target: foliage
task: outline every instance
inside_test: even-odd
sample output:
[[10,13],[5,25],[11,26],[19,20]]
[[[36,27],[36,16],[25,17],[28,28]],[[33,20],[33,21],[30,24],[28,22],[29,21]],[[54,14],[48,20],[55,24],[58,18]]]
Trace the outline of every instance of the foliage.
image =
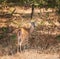
[[60,40],[60,35],[59,35],[55,37],[57,38],[56,39]]
[[22,5],[27,5],[28,6],[34,4],[36,6],[40,7],[53,8],[58,8],[60,12],[60,0],[0,0],[0,3],[4,2],[4,3],[8,2],[6,3],[12,3],[10,2],[15,3],[17,3],[18,5],[18,3]]
[[16,38],[16,34],[12,34],[10,37],[10,39],[15,40]]
[[5,34],[8,30],[8,28],[6,27],[2,27],[2,30]]
[[1,3],[5,0],[0,0],[0,4]]
[[3,34],[0,34],[0,39],[3,39],[4,38]]

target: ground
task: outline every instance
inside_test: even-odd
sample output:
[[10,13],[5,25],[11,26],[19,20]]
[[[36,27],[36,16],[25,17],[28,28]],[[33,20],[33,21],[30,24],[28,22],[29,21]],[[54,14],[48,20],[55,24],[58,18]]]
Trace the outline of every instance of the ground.
[[59,59],[59,55],[57,54],[48,54],[40,53],[35,50],[31,50],[27,51],[15,54],[16,55],[8,56],[9,55],[1,57],[0,59]]
[[[8,52],[10,51],[10,53],[12,49],[13,51],[14,48],[13,41],[11,43],[9,40],[7,44],[4,40],[1,40],[0,43],[1,41],[5,43],[3,44],[4,43],[0,44],[0,49],[1,47],[0,51],[0,55],[1,55],[0,59],[59,59],[60,54],[59,56],[60,52],[59,54],[60,48],[60,44],[58,43],[57,45],[57,42],[55,40],[56,35],[59,35],[60,33],[60,26],[59,22],[54,19],[58,19],[58,16],[54,14],[54,13],[50,15],[51,21],[50,22],[48,21],[49,19],[46,19],[46,14],[47,15],[46,13],[42,13],[42,17],[43,16],[41,19],[40,10],[39,9],[35,9],[35,11],[33,19],[35,19],[38,25],[37,30],[36,28],[37,32],[36,30],[34,34],[33,33],[33,38],[31,39],[31,44],[30,42],[31,46],[30,49],[28,50],[26,50],[20,53],[16,53],[12,55],[7,55],[7,53],[6,52]],[[16,8],[16,13],[15,11],[16,14],[14,16],[18,17],[16,18],[7,19],[9,18],[5,19],[7,18],[0,18],[0,27],[4,27],[4,26],[8,25],[7,22],[12,19],[13,19],[13,20],[15,23],[9,23],[9,26],[17,27],[16,23],[19,24],[19,26],[21,22],[19,22],[23,19],[25,22],[29,21],[30,18],[31,8],[27,9],[24,10],[24,9],[18,6],[14,8]],[[42,49],[44,46],[44,50],[47,46],[50,47],[48,51],[47,49],[47,53],[45,50],[45,53]],[[10,40],[8,39],[10,38],[8,34],[12,35],[11,34],[10,32],[6,35],[5,33],[6,39]],[[4,51],[5,53],[5,55],[2,56],[2,54],[4,54]],[[13,48],[11,48],[10,44],[11,45],[12,45]],[[35,48],[33,49],[31,49],[33,46]],[[40,51],[37,51],[38,49],[39,48]],[[48,11],[51,12],[52,12],[52,10]],[[7,51],[6,51],[8,48],[9,51]],[[35,50],[36,47],[37,49],[37,50]],[[39,26],[40,24],[41,26],[42,27]],[[32,40],[33,39],[34,37],[34,40]],[[40,49],[41,46],[41,51]],[[54,23],[54,27],[53,25]],[[47,17],[48,18],[48,15]]]

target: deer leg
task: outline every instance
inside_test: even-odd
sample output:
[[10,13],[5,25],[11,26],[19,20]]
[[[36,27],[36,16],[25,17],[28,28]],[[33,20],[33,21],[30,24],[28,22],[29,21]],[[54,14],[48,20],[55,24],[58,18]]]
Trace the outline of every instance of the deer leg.
[[17,52],[19,52],[20,46],[18,44],[17,48]]
[[18,39],[18,41],[17,52],[20,52],[21,50],[21,39]]
[[22,50],[22,46],[20,41],[19,50],[20,53]]
[[24,44],[24,49],[25,51],[28,47],[28,42],[29,44],[28,40],[28,36],[25,41],[26,41],[25,46]]
[[20,43],[17,47],[17,52],[21,52],[22,48],[21,44]]

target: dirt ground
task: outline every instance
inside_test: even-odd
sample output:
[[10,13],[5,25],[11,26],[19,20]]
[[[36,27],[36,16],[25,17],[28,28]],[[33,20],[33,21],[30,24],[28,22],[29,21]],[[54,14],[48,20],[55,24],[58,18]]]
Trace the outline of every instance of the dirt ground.
[[0,58],[1,59],[60,59],[58,54],[46,54],[42,53],[42,54],[38,52],[35,50],[31,50],[27,51],[15,54],[16,55],[8,56],[9,55],[1,57]]
[[[60,57],[60,55],[56,53],[53,53],[53,50],[56,51],[58,49],[60,51],[60,49],[58,49],[57,47],[60,47],[60,45],[56,47],[56,49],[53,47],[52,53],[48,53],[46,54],[46,53],[43,53],[34,49],[26,50],[20,53],[16,53],[16,54],[10,56],[10,55],[4,55],[4,56],[0,56],[0,59],[60,59],[59,57]],[[47,29],[48,27],[47,28],[45,26],[44,27],[42,27],[42,29],[40,28],[35,35],[39,35],[34,37],[36,37],[35,39],[37,38],[37,40],[34,41],[33,39],[32,43],[35,43],[30,46],[34,46],[36,44],[36,46],[38,46],[38,44],[40,44],[40,47],[42,45],[42,47],[44,47],[46,43],[46,41],[43,41],[42,39],[46,40],[45,39],[50,39],[51,41],[47,41],[50,45],[53,45],[56,42],[52,43],[53,41],[51,39],[53,39],[53,37],[52,38],[50,38],[51,36],[49,37],[47,36],[48,34],[47,34],[48,33]],[[31,9],[24,10],[24,9],[23,10],[20,7],[15,7],[16,8],[16,12],[15,13],[17,12],[17,13],[19,13],[19,14],[15,14],[15,16],[17,16],[16,22],[17,20],[19,20],[18,22],[20,22],[20,19],[17,18],[21,15],[23,19],[25,20],[25,19],[29,19],[28,15],[30,15],[31,12]],[[59,25],[60,26],[59,22],[58,25],[56,25],[55,29],[53,27],[51,31],[51,28],[49,28],[50,29],[50,32],[49,32],[52,36],[53,34],[55,35],[54,33],[59,32],[57,34],[60,34],[60,30],[59,29],[60,29]],[[41,18],[38,18],[38,15],[34,15],[34,17],[36,17],[36,20],[38,20],[38,22],[41,20]],[[35,10],[35,14],[36,14],[36,11],[39,14],[40,10],[37,9]],[[2,20],[2,22],[6,22],[6,20],[1,18],[0,22]],[[0,23],[1,24],[0,27],[2,27],[5,26],[5,24],[2,24]],[[42,19],[43,21],[45,21],[45,18]],[[56,29],[56,27],[59,28],[59,29],[55,30]],[[54,24],[58,22],[54,22]],[[41,30],[43,29],[43,31],[40,31]],[[50,10],[50,12],[52,11]],[[23,14],[23,16],[21,14]],[[55,21],[52,19],[53,21]],[[41,42],[43,42],[42,44]],[[48,20],[46,21],[47,22]],[[44,34],[44,35],[41,35]],[[40,39],[40,42],[39,42]],[[55,45],[56,46],[57,44]],[[42,12],[44,12],[42,11]],[[53,18],[53,17],[51,16]],[[44,28],[46,28],[44,29]],[[33,37],[33,38],[35,38]],[[40,38],[38,39],[38,38]],[[43,44],[44,43],[44,45]],[[2,48],[0,47],[0,48]],[[54,16],[54,15],[53,15]],[[40,16],[39,16],[40,17]],[[35,19],[35,18],[34,18]],[[56,18],[55,18],[56,19]],[[7,19],[8,20],[8,19]],[[15,25],[16,26],[16,25]],[[47,26],[48,26],[48,25]],[[58,26],[58,27],[57,27]],[[40,31],[40,32],[39,32]],[[55,31],[55,32],[54,32]],[[54,32],[54,33],[53,33]],[[38,33],[39,33],[39,34]],[[38,37],[39,36],[39,37]],[[41,36],[41,37],[40,37]],[[46,36],[47,36],[47,37]],[[45,43],[44,43],[45,42]],[[41,44],[40,43],[41,43]],[[52,49],[52,48],[51,49]]]

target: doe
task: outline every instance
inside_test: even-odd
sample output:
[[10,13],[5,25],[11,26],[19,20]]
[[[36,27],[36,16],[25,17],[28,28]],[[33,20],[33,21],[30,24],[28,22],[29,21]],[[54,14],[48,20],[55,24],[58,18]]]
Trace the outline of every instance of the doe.
[[29,37],[34,30],[35,26],[35,22],[30,22],[29,25],[29,27],[25,25],[25,26],[20,28],[17,33],[18,46],[17,50],[18,49],[17,51],[21,52],[22,50],[22,45],[25,43],[23,42],[27,43],[25,41],[29,42],[28,41]]

